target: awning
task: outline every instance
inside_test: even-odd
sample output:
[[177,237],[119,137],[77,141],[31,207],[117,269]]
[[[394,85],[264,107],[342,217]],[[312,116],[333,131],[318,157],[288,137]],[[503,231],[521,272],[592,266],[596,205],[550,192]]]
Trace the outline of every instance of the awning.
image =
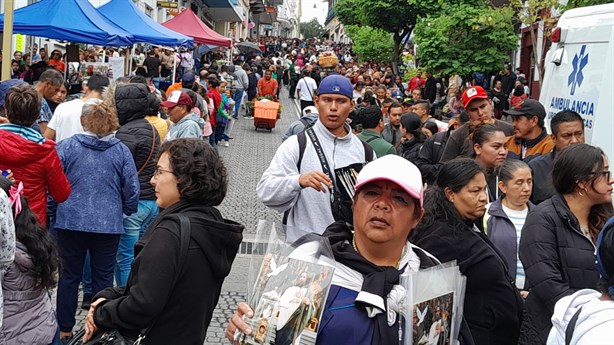
[[207,26],[196,16],[192,10],[188,8],[175,17],[161,24],[165,27],[172,30],[194,38],[194,42],[199,43],[203,43],[211,45],[226,47],[230,47],[232,42],[231,39],[219,34]]
[[[108,20],[93,7],[88,0],[42,0],[14,11],[14,17],[13,32],[16,33],[67,41],[108,46],[124,46],[133,45],[134,37],[129,33]],[[5,23],[3,14],[0,18],[0,27]]]
[[238,0],[204,0],[205,5],[206,5],[211,13],[211,17],[214,18],[214,21],[221,22],[241,22],[245,18],[242,7],[239,4]]
[[132,1],[118,0],[112,0],[97,9],[105,18],[132,34],[135,42],[142,43],[147,43],[173,47],[178,46],[193,47],[193,39],[189,37],[171,30],[161,25],[154,21],[137,8]]

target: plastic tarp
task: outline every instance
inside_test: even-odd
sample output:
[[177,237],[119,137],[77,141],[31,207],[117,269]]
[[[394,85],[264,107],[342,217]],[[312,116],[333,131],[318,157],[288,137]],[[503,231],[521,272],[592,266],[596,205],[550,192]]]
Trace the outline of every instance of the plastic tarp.
[[219,34],[205,25],[194,13],[191,9],[186,9],[174,18],[161,24],[167,28],[193,38],[195,43],[201,43],[218,46],[227,47],[231,47],[231,39]]
[[[66,41],[100,45],[109,46],[125,46],[132,45],[134,39],[132,35],[108,20],[98,12],[88,0],[42,0],[14,11],[14,19],[13,32],[17,33]],[[0,18],[0,27],[4,23],[4,18],[3,14]]]
[[118,26],[131,33],[134,37],[134,41],[140,43],[148,43],[172,47],[178,46],[193,47],[193,40],[192,38],[169,29],[159,24],[146,15],[136,7],[132,1],[122,0],[112,0],[97,9],[105,18]]

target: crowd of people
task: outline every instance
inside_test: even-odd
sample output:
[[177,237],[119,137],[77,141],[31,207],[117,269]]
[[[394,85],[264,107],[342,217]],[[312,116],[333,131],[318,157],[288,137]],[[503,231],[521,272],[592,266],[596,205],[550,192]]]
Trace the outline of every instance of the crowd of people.
[[[14,79],[0,82],[0,170],[0,280],[0,343],[68,344],[79,330],[74,317],[78,307],[89,310],[81,336],[85,342],[112,330],[115,336],[150,344],[202,344],[227,275],[241,243],[243,226],[227,219],[216,209],[227,193],[228,175],[218,151],[230,145],[236,120],[253,117],[250,103],[261,98],[296,103],[302,116],[285,130],[279,148],[254,190],[263,204],[282,213],[288,231],[312,232],[329,240],[338,267],[352,274],[352,280],[334,279],[323,309],[325,323],[318,329],[317,344],[338,344],[342,337],[352,344],[399,344],[398,311],[382,302],[406,274],[455,260],[467,279],[463,320],[458,338],[461,344],[560,344],[575,313],[570,344],[605,344],[611,341],[614,322],[614,244],[612,191],[614,183],[606,153],[585,143],[582,116],[566,109],[550,119],[551,135],[546,131],[544,106],[529,97],[524,76],[508,67],[488,78],[483,73],[436,79],[430,70],[405,77],[388,65],[357,61],[349,45],[272,38],[261,41],[260,52],[213,51],[197,56],[197,49],[178,52],[153,48],[135,52],[130,75],[113,80],[99,74],[77,79],[78,88],[64,81],[61,52],[38,50],[36,58],[14,53]],[[252,333],[244,318],[253,316],[253,307],[241,302],[227,327],[227,339],[235,341],[238,333]],[[83,61],[119,54],[115,49],[84,49]],[[358,171],[350,188],[338,179],[338,171]],[[373,294],[376,302],[354,301],[363,293]],[[56,288],[58,298],[53,302],[48,291]],[[78,294],[80,285],[84,295],[79,307]]]

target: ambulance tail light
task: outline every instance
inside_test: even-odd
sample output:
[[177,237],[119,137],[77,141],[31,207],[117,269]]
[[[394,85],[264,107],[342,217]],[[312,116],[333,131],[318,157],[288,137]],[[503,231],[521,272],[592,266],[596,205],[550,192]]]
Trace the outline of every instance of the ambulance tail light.
[[552,30],[551,36],[550,38],[551,42],[556,43],[560,42],[561,34],[561,28],[559,27],[557,27]]

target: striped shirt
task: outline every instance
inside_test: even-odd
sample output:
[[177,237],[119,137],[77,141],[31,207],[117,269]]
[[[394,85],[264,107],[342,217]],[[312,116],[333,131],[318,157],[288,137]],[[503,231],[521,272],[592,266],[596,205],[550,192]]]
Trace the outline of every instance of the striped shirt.
[[4,124],[0,124],[0,130],[5,130],[12,133],[16,134],[26,139],[41,145],[45,142],[45,138],[41,134],[41,133],[32,128],[10,123],[6,123]]
[[[520,211],[511,209],[502,204],[501,205],[504,212],[515,227],[516,231],[517,248],[519,247],[519,243],[521,236],[521,231],[524,225],[528,212],[528,207]],[[516,270],[516,280],[515,282],[518,289],[525,289],[525,274],[523,266],[518,255],[518,249],[516,252],[517,259]]]

